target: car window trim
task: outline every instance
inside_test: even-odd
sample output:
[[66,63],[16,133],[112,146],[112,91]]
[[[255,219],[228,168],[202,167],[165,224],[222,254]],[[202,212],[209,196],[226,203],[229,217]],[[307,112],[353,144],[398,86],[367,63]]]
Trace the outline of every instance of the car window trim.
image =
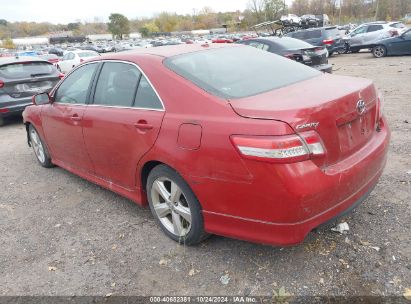
[[91,84],[88,89],[86,103],[82,104],[76,104],[59,102],[55,100],[56,94],[60,87],[64,81],[64,78],[57,84],[55,88],[52,92],[52,96],[54,100],[53,103],[55,102],[59,104],[72,105],[89,105],[90,97],[92,86],[95,80],[96,72],[101,68],[98,66],[102,64],[98,61],[91,61],[93,62],[88,62],[78,66],[74,68],[66,75],[65,74],[65,78],[69,76],[73,73],[78,69],[84,66],[91,64],[96,64],[98,65],[92,76],[92,79]]
[[[134,66],[138,69],[141,74],[141,75],[138,82],[137,89],[135,93],[133,105],[135,104],[136,97],[141,78],[144,76],[151,87],[155,93],[160,102],[162,107],[161,109],[151,108],[136,107],[118,106],[104,105],[94,104],[94,101],[96,85],[93,87],[92,98],[87,106],[96,107],[118,108],[127,109],[145,110],[152,111],[159,111],[163,112],[165,111],[165,107],[162,99],[158,93],[158,92],[142,69],[136,64],[133,62],[122,60],[102,59],[104,60],[98,61],[101,63],[101,67],[104,63],[109,62],[115,62],[133,65]],[[97,78],[95,74],[94,76],[97,80],[99,78],[101,71],[102,67],[99,70],[99,74]],[[97,85],[97,81],[96,79],[96,83]]]

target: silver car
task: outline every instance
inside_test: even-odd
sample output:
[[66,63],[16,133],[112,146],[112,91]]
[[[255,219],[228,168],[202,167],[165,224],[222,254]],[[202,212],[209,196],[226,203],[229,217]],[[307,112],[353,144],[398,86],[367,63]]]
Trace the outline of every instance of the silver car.
[[370,48],[374,42],[382,39],[391,37],[399,35],[403,33],[406,29],[405,25],[400,22],[373,22],[371,23],[366,23],[359,26],[351,32],[344,38],[345,42],[349,44],[351,52],[357,52],[363,49]]

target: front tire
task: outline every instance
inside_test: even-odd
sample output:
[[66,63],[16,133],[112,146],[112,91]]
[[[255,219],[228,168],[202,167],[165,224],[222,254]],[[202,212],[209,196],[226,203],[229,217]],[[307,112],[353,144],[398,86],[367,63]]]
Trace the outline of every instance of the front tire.
[[46,146],[38,134],[38,133],[34,127],[30,124],[29,128],[29,132],[30,142],[36,157],[41,166],[45,167],[46,168],[50,168],[54,166],[51,161],[50,155]]
[[386,47],[385,47],[381,45],[377,45],[379,46],[376,46],[372,49],[372,53],[374,57],[379,58],[385,57],[387,55],[387,51]]
[[189,245],[194,245],[199,243],[205,239],[208,235],[204,230],[203,218],[200,204],[190,187],[176,171],[165,165],[159,165],[152,170],[148,177],[146,189],[150,208],[153,215],[163,231],[170,238],[179,243]]

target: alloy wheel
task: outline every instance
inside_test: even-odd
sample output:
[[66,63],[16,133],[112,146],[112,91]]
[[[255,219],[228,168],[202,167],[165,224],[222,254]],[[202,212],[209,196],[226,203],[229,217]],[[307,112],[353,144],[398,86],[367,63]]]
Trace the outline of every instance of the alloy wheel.
[[171,180],[165,177],[160,177],[155,180],[151,189],[151,198],[154,211],[161,223],[169,232],[178,237],[185,237],[189,232],[191,228],[192,217],[190,208],[187,202],[185,195],[177,184]]
[[32,146],[36,156],[38,159],[42,164],[45,163],[46,158],[44,148],[42,143],[37,133],[33,128],[30,132],[30,137]]
[[375,56],[375,57],[380,58],[385,56],[385,48],[381,46],[376,46],[378,47],[375,47],[373,52]]

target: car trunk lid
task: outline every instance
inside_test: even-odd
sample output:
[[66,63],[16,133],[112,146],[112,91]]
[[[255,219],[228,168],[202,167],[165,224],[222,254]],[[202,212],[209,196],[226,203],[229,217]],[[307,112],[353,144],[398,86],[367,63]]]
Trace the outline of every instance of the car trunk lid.
[[296,133],[308,130],[315,130],[320,136],[327,152],[325,159],[318,161],[318,165],[325,166],[333,164],[347,157],[365,145],[371,138],[376,126],[377,115],[376,106],[376,91],[372,82],[368,79],[323,75],[302,82],[247,98],[229,100],[233,109],[238,115],[249,118],[284,121],[292,127]]

